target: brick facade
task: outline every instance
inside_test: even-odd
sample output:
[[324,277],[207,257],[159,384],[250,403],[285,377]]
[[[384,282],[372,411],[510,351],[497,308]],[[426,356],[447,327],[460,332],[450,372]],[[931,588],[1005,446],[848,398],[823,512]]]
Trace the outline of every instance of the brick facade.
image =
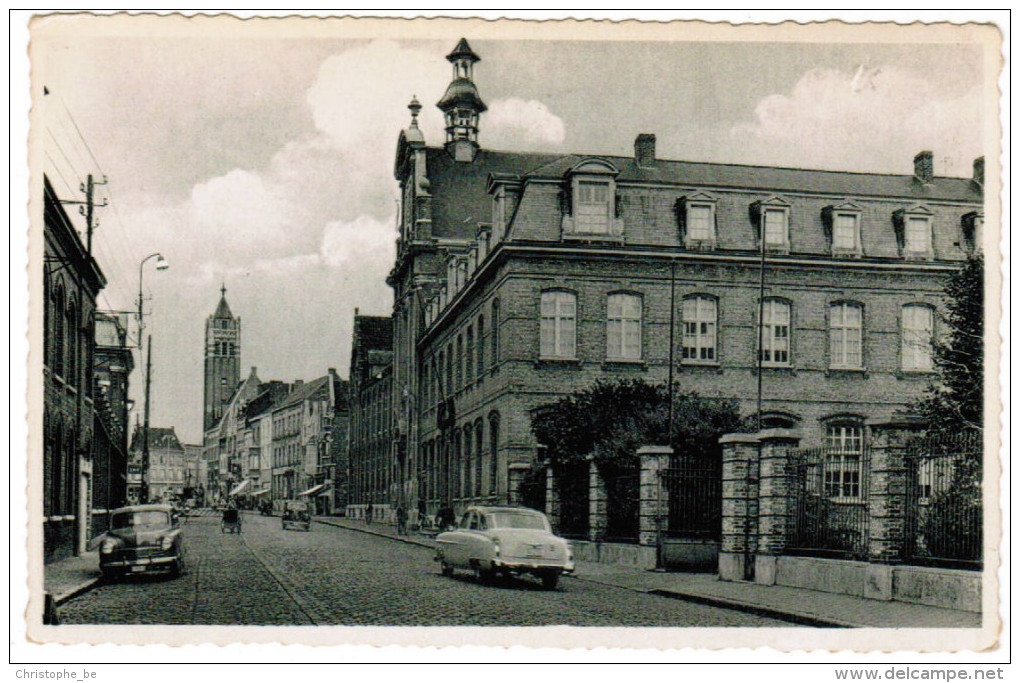
[[[479,150],[469,159],[456,160],[443,148],[428,147],[415,119],[399,139],[395,171],[404,198],[397,260],[388,280],[395,292],[392,386],[397,453],[407,452],[411,466],[398,468],[400,491],[413,491],[430,513],[447,499],[458,509],[472,502],[513,502],[509,473],[536,464],[537,445],[531,432],[532,410],[605,378],[640,378],[653,383],[666,382],[672,356],[680,389],[737,401],[744,415],[757,412],[758,344],[762,250],[766,252],[763,293],[769,313],[769,353],[775,364],[762,370],[762,410],[767,426],[797,427],[807,445],[820,445],[830,420],[864,422],[887,417],[918,397],[932,379],[929,369],[903,357],[915,306],[935,321],[943,282],[976,245],[967,217],[981,214],[981,186],[977,179],[901,176],[710,164],[656,159],[654,135],[638,136],[636,158],[573,154],[527,154]],[[612,327],[609,299],[620,293],[639,303],[626,357],[610,357]],[[708,328],[685,318],[685,302],[699,296],[712,314]],[[684,359],[685,330],[709,329],[691,353],[696,357]],[[555,298],[565,313],[542,313],[545,292],[559,292]],[[543,316],[553,353],[542,353]]]

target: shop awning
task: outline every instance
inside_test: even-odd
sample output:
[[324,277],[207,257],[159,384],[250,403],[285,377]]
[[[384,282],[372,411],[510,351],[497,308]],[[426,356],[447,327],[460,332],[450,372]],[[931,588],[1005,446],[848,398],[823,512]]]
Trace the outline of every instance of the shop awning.
[[251,493],[252,496],[260,496],[266,494],[270,492],[270,489],[266,488],[255,491]]
[[228,495],[231,496],[236,496],[245,491],[249,484],[251,483],[249,479],[245,479],[231,490]]
[[298,493],[298,496],[313,496],[319,493],[323,489],[328,485],[324,484],[320,484],[309,489],[305,491]]
[[326,487],[316,495],[319,497],[328,496],[332,494],[332,486],[326,486]]

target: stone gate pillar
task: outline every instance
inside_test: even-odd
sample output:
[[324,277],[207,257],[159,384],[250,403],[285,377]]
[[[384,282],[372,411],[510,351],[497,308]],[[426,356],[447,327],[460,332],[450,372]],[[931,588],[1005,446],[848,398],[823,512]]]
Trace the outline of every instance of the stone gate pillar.
[[906,501],[907,479],[906,442],[918,433],[916,424],[909,422],[882,421],[868,424],[871,433],[867,508],[869,517],[868,551],[869,563],[865,585],[865,597],[884,600],[892,600],[892,565],[901,560],[907,538],[906,519]]
[[790,451],[797,448],[801,437],[797,432],[787,429],[768,429],[758,433],[760,448],[758,487],[758,511],[757,520],[751,520],[751,524],[756,527],[757,536],[754,572],[755,583],[775,585],[778,556],[785,550],[793,512],[793,494],[789,469]]
[[600,541],[604,537],[608,524],[607,506],[608,504],[606,486],[601,474],[593,458],[589,457],[587,461],[589,469],[589,519],[588,540],[593,541]]
[[645,546],[658,546],[661,539],[662,526],[666,523],[665,517],[668,510],[668,499],[662,476],[669,466],[674,450],[668,446],[645,446],[638,449],[637,454],[640,460],[639,489],[639,544]]
[[722,436],[719,441],[722,448],[722,497],[721,544],[719,558],[719,575],[721,580],[740,581],[753,577],[753,554],[757,545],[757,533],[756,524],[758,500],[757,482],[759,463],[759,440],[756,434],[735,433]]

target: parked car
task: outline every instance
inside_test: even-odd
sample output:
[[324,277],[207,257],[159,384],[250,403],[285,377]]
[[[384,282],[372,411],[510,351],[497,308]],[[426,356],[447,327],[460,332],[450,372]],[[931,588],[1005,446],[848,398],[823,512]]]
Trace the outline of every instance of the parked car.
[[435,560],[440,563],[443,575],[452,576],[455,569],[470,569],[481,582],[486,582],[497,576],[529,574],[538,577],[547,589],[555,588],[561,575],[574,572],[574,564],[572,552],[567,541],[553,534],[546,516],[539,511],[515,507],[471,507],[465,511],[456,529],[438,535]]
[[110,529],[104,534],[100,543],[100,568],[104,577],[110,579],[131,573],[144,573],[165,571],[176,577],[184,572],[185,564],[180,522],[172,507],[167,505],[150,504],[124,507],[112,511],[110,518]]

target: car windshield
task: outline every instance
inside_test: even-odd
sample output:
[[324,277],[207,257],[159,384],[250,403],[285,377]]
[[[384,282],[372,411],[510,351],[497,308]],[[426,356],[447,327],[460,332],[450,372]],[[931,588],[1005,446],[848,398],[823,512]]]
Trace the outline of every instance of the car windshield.
[[529,529],[546,530],[547,528],[545,519],[542,516],[533,514],[512,512],[505,512],[491,514],[492,523],[491,528],[520,529]]
[[169,525],[169,516],[165,511],[155,510],[149,510],[145,511],[125,512],[114,514],[111,521],[111,528],[117,529],[133,527],[161,527]]

